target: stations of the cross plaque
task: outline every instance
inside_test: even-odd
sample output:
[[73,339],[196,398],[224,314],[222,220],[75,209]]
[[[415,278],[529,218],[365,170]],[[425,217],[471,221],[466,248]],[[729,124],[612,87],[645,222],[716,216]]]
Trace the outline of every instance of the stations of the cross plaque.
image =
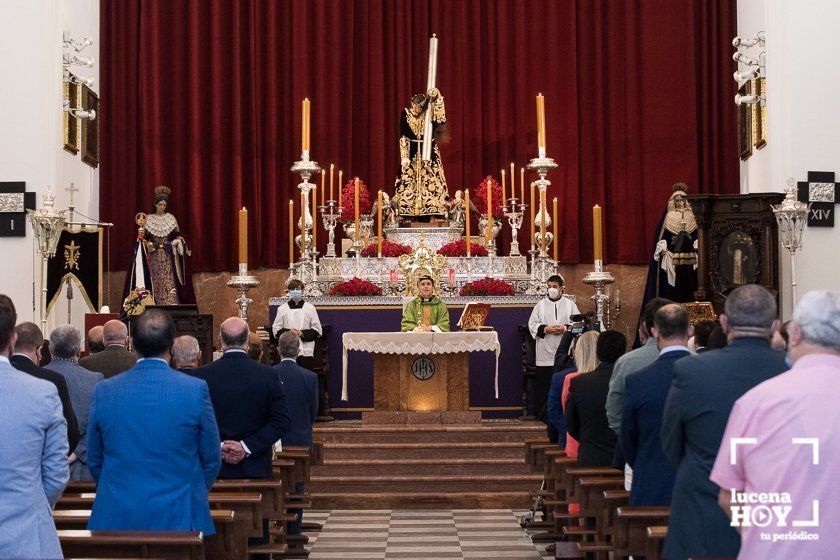
[[25,182],[0,182],[0,237],[26,237],[27,209],[35,209],[35,192],[26,192]]
[[811,227],[833,227],[835,218],[835,205],[837,201],[837,190],[838,184],[835,180],[835,172],[809,171],[807,175],[807,181],[797,181],[797,196],[798,200],[809,204],[809,211],[807,225]]

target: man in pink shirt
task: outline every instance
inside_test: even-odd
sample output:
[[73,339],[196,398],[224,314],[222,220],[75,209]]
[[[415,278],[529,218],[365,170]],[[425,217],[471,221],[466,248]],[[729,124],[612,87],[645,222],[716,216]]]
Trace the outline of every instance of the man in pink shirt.
[[756,386],[734,404],[710,479],[720,486],[719,502],[741,534],[740,559],[773,558],[796,558],[821,559],[836,558],[840,547],[840,535],[835,524],[840,516],[840,486],[837,481],[840,470],[840,364],[840,292],[817,290],[805,295],[797,306],[789,331],[789,356],[794,365],[791,370]]

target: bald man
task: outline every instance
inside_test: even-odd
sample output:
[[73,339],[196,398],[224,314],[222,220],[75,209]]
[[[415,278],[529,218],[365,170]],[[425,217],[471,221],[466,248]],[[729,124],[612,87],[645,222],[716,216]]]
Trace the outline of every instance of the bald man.
[[272,476],[272,445],[288,432],[291,423],[286,402],[286,394],[273,369],[248,357],[249,327],[245,321],[237,317],[230,317],[221,324],[220,333],[223,356],[211,364],[193,370],[189,373],[207,381],[223,445],[223,464],[218,478],[268,478]]
[[103,340],[105,347],[102,351],[84,358],[79,361],[80,366],[91,371],[102,373],[106,379],[128,370],[132,368],[137,360],[137,356],[127,349],[128,339],[128,329],[122,321],[116,320],[109,320],[103,327]]
[[104,341],[104,325],[97,325],[90,329],[87,334],[87,347],[88,355],[92,355],[101,351],[105,348]]

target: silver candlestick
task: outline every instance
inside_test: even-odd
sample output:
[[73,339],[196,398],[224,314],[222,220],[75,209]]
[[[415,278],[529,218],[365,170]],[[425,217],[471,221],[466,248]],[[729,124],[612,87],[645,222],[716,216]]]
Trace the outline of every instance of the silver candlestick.
[[605,292],[605,287],[615,281],[614,276],[609,272],[603,270],[603,260],[596,260],[594,264],[595,270],[587,273],[583,279],[583,283],[593,286],[596,294],[591,297],[595,301],[596,316],[599,323],[604,328],[609,327],[605,323],[605,309],[610,297]]
[[309,196],[311,191],[316,188],[315,184],[308,182],[311,177],[322,171],[317,162],[309,160],[309,151],[302,151],[301,160],[295,162],[291,168],[292,172],[301,176],[301,181],[298,186],[303,196],[303,206],[301,214],[301,225],[303,225],[300,245],[301,255],[301,259],[306,259],[308,251],[307,250],[311,240],[310,232],[314,226],[314,222],[313,217],[310,211]]
[[[534,183],[542,194],[552,184],[546,178],[548,172],[557,168],[558,164],[551,158],[545,156],[544,150],[540,150],[539,157],[533,159],[527,164],[527,169],[531,171],[536,171],[540,178]],[[547,253],[543,248],[548,246],[549,233],[547,230],[550,223],[550,218],[546,209],[543,204],[545,197],[541,194],[539,198],[540,202],[539,210],[536,214],[534,220],[534,226],[540,226],[545,217],[546,243],[541,243],[541,232],[537,235],[540,242],[539,246],[541,249],[539,255],[542,258],[547,258]]]
[[318,250],[314,247],[310,247],[309,251],[309,259],[305,266],[309,268],[309,276],[304,283],[304,295],[307,297],[318,297],[323,295],[318,282],[318,263],[317,259],[318,255]]
[[537,257],[538,251],[533,247],[529,250],[530,260],[530,273],[528,287],[526,290],[526,295],[538,295],[539,287],[539,283],[537,277]]
[[227,283],[227,286],[237,289],[239,294],[235,301],[239,309],[239,317],[247,321],[248,315],[248,309],[253,300],[249,298],[247,294],[250,289],[258,287],[260,283],[253,275],[249,274],[248,268],[246,263],[240,263],[239,266],[238,274],[231,277]]
[[521,256],[518,239],[518,231],[522,226],[524,218],[524,212],[526,208],[525,204],[517,202],[517,198],[511,197],[508,201],[508,205],[503,207],[504,214],[508,219],[512,234],[510,250],[510,256]]
[[342,207],[337,204],[335,200],[329,200],[326,205],[319,206],[324,227],[328,234],[328,242],[327,246],[326,257],[336,257],[335,242],[335,229],[342,215]]

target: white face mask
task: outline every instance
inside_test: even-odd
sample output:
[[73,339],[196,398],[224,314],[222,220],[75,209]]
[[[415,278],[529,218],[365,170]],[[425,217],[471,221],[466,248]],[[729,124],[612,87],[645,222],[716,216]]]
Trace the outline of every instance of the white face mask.
[[553,287],[548,289],[548,297],[553,300],[559,299],[560,295],[560,290],[556,288]]

